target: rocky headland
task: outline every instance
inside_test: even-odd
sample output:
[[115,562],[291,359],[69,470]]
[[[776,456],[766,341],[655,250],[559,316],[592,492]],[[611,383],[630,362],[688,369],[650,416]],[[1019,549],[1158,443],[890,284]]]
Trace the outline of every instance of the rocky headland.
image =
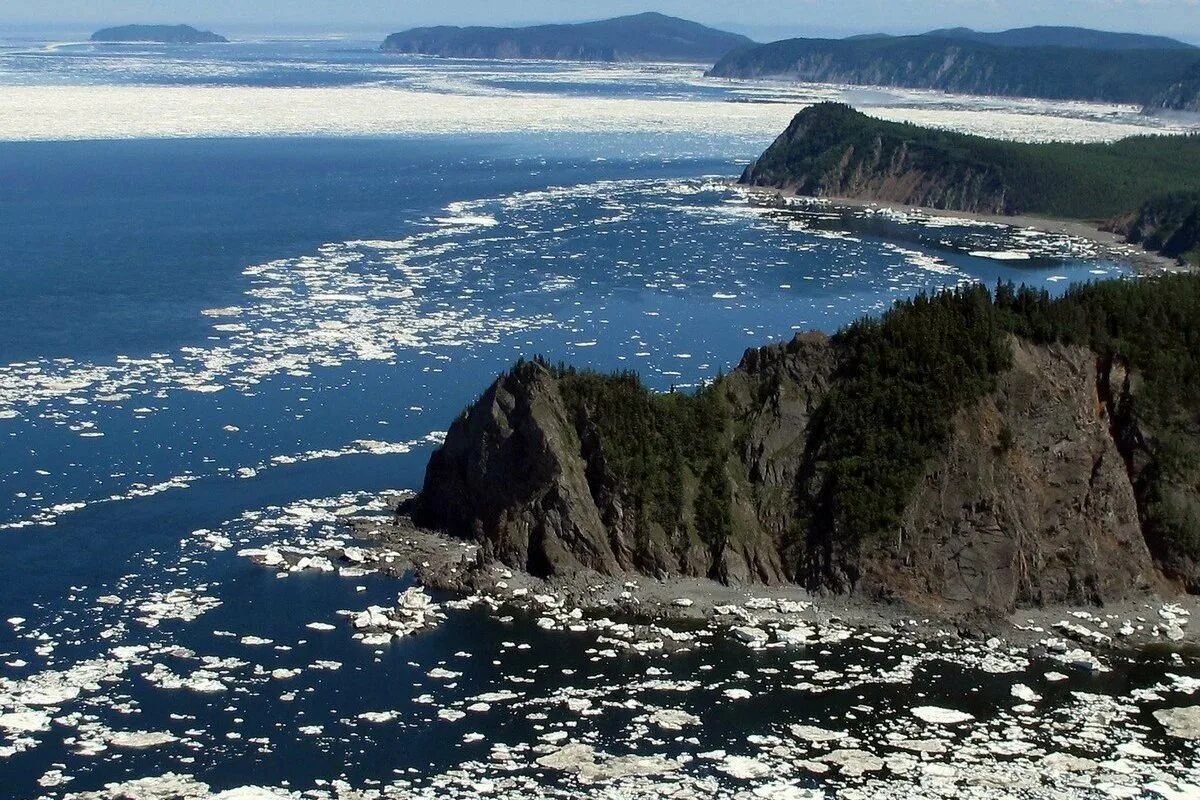
[[[1057,301],[1029,290],[969,290],[903,303],[880,320],[864,321],[831,337],[814,333],[747,352],[738,367],[695,394],[648,392],[632,374],[605,376],[528,360],[502,376],[452,424],[445,443],[431,459],[422,491],[400,509],[417,524],[476,544],[482,563],[496,561],[544,579],[581,574],[709,579],[728,585],[796,585],[816,595],[899,601],[941,613],[1007,615],[1019,608],[1068,605],[1104,606],[1153,595],[1174,595],[1200,588],[1195,464],[1185,457],[1197,447],[1196,360],[1183,343],[1194,334],[1200,280],[1182,275],[1130,284],[1101,284],[1076,290]],[[1156,319],[1161,329],[1146,331],[1145,319]]]
[[1084,222],[1117,233],[1155,253],[1185,264],[1200,264],[1200,238],[1195,187],[1200,185],[1200,136],[1135,137],[1107,144],[1025,143],[997,140],[875,119],[842,104],[822,103],[803,110],[761,156],[746,168],[739,182],[747,186],[806,196],[870,201],[995,216],[1023,215]]

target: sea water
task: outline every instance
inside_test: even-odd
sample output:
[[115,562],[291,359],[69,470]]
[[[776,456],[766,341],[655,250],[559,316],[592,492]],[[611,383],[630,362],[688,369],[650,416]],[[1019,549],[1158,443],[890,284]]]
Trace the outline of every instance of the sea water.
[[[970,220],[800,203],[781,209],[730,184],[804,102],[847,95],[830,87],[764,87],[707,83],[694,68],[515,64],[385,57],[357,43],[274,42],[179,49],[14,42],[0,50],[0,102],[32,113],[0,115],[0,532],[0,783],[4,797],[60,796],[133,779],[202,781],[217,790],[254,784],[296,790],[402,785],[404,796],[509,796],[582,791],[533,759],[571,742],[609,754],[670,759],[676,767],[639,778],[641,790],[726,794],[888,786],[908,760],[873,769],[789,770],[806,752],[788,726],[819,726],[852,751],[928,735],[913,706],[947,707],[973,715],[965,729],[937,728],[932,737],[968,754],[968,764],[926,753],[930,781],[964,781],[969,767],[1022,769],[1052,755],[1058,788],[1073,779],[1064,758],[1127,759],[1131,786],[1195,776],[1195,752],[1164,738],[1150,711],[1186,703],[1199,670],[1191,663],[1117,659],[1100,675],[999,650],[856,634],[797,649],[750,650],[723,636],[701,637],[679,654],[631,651],[601,656],[594,633],[545,630],[524,614],[502,623],[484,609],[448,607],[441,627],[380,648],[362,644],[339,612],[392,603],[406,584],[373,574],[308,571],[282,579],[236,554],[240,548],[346,534],[339,519],[382,511],[381,492],[415,488],[448,423],[515,359],[536,355],[603,370],[633,369],[654,389],[690,388],[735,365],[745,349],[813,329],[829,331],[915,293],[975,282],[1016,281],[1058,293],[1074,282],[1131,275],[1130,266],[1083,240]],[[932,115],[949,125],[1040,138],[1053,129],[1101,139],[1159,124],[1107,109],[887,93],[865,98],[882,116]],[[1013,711],[1017,683],[1042,695],[1036,711]],[[658,724],[660,709],[686,712],[678,730]]]

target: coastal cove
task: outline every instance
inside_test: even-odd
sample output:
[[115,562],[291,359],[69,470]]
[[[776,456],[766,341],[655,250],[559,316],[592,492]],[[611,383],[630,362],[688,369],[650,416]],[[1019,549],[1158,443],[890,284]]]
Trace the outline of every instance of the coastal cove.
[[1138,275],[1148,276],[1191,269],[1176,260],[1151,252],[1127,242],[1124,236],[1080,220],[1048,218],[1021,214],[1004,215],[913,206],[897,203],[837,196],[816,198],[797,194],[793,191],[755,187],[743,187],[767,206],[780,202],[784,205],[813,206],[820,208],[852,210],[864,213],[933,218],[951,221],[959,219],[1090,241],[1096,244],[1104,258],[1128,262]]
[[[0,437],[0,795],[25,800],[457,800],[675,797],[679,800],[885,800],[915,797],[1188,798],[1200,790],[1200,606],[1177,574],[1129,576],[1151,556],[1099,554],[1111,582],[1043,581],[1044,601],[968,605],[944,594],[878,596],[805,581],[792,554],[727,559],[612,537],[610,561],[581,538],[567,544],[586,568],[554,570],[544,543],[417,527],[411,517],[437,485],[459,511],[505,500],[575,469],[565,500],[607,509],[605,469],[654,497],[647,519],[721,520],[722,497],[694,499],[721,480],[661,482],[638,465],[676,462],[583,443],[676,441],[688,469],[746,461],[782,485],[794,477],[785,428],[820,407],[840,333],[916,297],[1024,285],[1050,305],[1099,280],[1140,288],[1178,265],[1082,222],[933,210],[868,199],[810,198],[735,182],[797,113],[815,102],[855,97],[845,86],[768,87],[702,78],[699,66],[437,59],[379,51],[378,41],[238,41],[211,45],[3,43],[0,63]],[[1111,427],[1102,394],[1122,373],[1082,345],[1003,327],[1013,364],[987,361],[981,447],[946,449],[960,462],[921,474],[926,497],[965,465],[1028,461],[1058,481],[1026,528],[1034,541],[1061,507],[1070,520],[1098,518],[1106,485],[1123,536],[1135,528],[1138,500]],[[1019,140],[1106,141],[1189,126],[1110,107],[872,91],[861,96],[878,117],[920,119],[977,133],[1007,126]],[[470,415],[590,458],[557,472],[540,462],[509,462]],[[706,393],[729,386],[761,424],[726,452],[709,444]],[[436,476],[458,453],[488,455],[461,463],[519,466],[474,494]],[[641,421],[667,407],[663,429],[607,427],[588,402]],[[953,442],[975,444],[969,412]],[[611,397],[598,382],[614,373],[626,383]],[[538,391],[555,380],[561,409]],[[997,421],[1031,421],[1004,437]],[[1104,454],[1080,473],[1073,457]]]

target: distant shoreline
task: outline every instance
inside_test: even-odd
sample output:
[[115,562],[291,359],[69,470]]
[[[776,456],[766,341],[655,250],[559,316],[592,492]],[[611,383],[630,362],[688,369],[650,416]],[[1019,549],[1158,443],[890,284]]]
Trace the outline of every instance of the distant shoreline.
[[791,190],[743,185],[731,180],[731,185],[764,196],[784,198],[805,198],[846,208],[883,209],[905,212],[916,212],[930,217],[943,218],[959,218],[998,224],[1018,228],[1029,228],[1086,239],[1100,246],[1105,256],[1129,262],[1140,277],[1159,274],[1165,271],[1175,272],[1190,271],[1189,267],[1180,264],[1175,260],[1144,249],[1124,241],[1120,235],[1102,229],[1097,225],[1084,220],[1073,220],[1027,215],[999,215],[915,206],[894,202],[847,197],[818,197],[798,194]]

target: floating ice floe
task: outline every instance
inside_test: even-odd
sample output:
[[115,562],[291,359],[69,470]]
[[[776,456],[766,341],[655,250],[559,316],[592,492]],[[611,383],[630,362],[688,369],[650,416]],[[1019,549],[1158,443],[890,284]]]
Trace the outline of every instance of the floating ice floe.
[[911,713],[918,718],[931,724],[952,725],[957,725],[973,720],[974,716],[968,713],[956,710],[932,706],[922,706],[911,709]]

